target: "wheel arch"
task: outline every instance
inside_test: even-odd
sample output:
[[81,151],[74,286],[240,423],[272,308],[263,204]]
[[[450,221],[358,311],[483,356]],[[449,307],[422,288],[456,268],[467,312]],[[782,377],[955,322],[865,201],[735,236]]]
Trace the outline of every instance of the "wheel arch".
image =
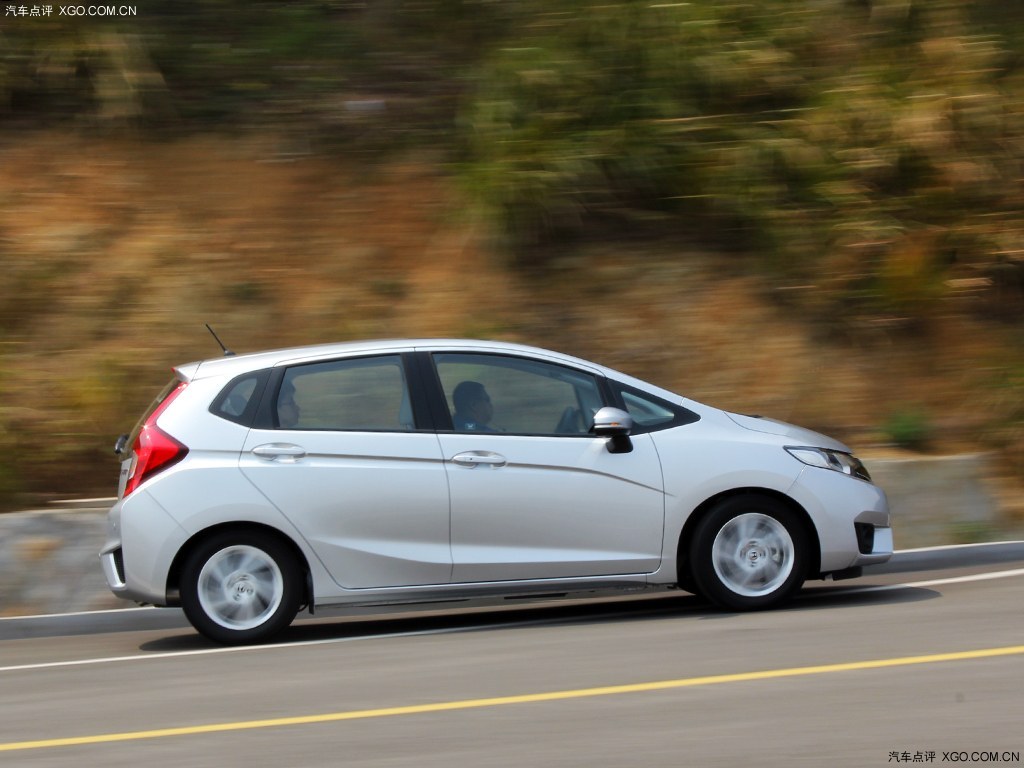
[[816,526],[804,507],[791,497],[778,491],[761,487],[743,487],[726,490],[710,497],[697,506],[686,520],[677,543],[676,559],[677,577],[680,583],[689,582],[688,570],[684,573],[683,568],[689,568],[689,550],[695,532],[701,520],[722,501],[728,498],[744,495],[761,495],[775,500],[784,504],[796,514],[802,525],[810,543],[810,550],[807,554],[806,578],[813,579],[820,573],[821,545]]
[[183,569],[190,555],[198,546],[211,537],[227,531],[244,532],[254,532],[271,536],[286,546],[294,557],[303,574],[303,604],[312,607],[314,597],[311,570],[308,560],[303,552],[293,539],[278,529],[271,526],[250,521],[236,521],[216,524],[195,533],[180,547],[173,560],[167,576],[167,606],[180,606],[180,586]]

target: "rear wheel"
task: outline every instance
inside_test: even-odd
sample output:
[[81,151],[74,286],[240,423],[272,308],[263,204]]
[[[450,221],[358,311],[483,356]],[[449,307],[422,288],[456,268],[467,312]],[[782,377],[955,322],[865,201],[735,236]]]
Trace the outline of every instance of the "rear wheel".
[[783,602],[802,586],[806,571],[808,540],[802,522],[792,510],[776,499],[756,494],[746,494],[724,499],[698,524],[691,546],[690,559],[696,588],[703,596],[724,607],[734,610],[753,610],[773,607]]
[[283,630],[294,619],[301,602],[301,570],[289,548],[275,537],[255,531],[224,531],[202,542],[189,556],[184,566],[181,587],[181,605],[188,619],[201,634],[218,642],[232,644],[260,642]]

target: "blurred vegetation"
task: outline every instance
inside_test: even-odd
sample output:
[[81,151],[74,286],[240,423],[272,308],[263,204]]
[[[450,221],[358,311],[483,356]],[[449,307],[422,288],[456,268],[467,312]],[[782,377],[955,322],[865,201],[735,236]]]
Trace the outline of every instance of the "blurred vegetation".
[[619,230],[651,226],[654,221],[731,252],[744,253],[783,280],[815,288],[796,293],[819,320],[888,315],[914,325],[936,310],[952,278],[1003,290],[1004,300],[987,308],[1019,318],[1024,304],[1020,180],[1024,130],[1024,82],[1015,45],[1024,26],[1024,14],[1001,4],[950,2],[839,3],[768,0],[755,4],[706,3],[547,3],[547,22],[524,29],[516,44],[490,52],[466,107],[464,127],[474,188],[506,234],[514,257],[536,259],[543,251],[522,247],[610,227]]
[[911,408],[895,412],[889,416],[882,426],[883,431],[894,446],[914,450],[924,450],[934,439],[934,431],[927,414],[916,408]]
[[[134,18],[5,18],[0,31],[0,140],[8,146],[27,132],[70,128],[86,136],[128,135],[157,143],[186,135],[266,129],[284,134],[289,151],[368,159],[413,148],[428,150],[462,185],[471,220],[481,222],[511,269],[531,277],[556,275],[573,249],[616,239],[641,264],[650,238],[693,245],[679,251],[712,253],[723,270],[758,275],[770,296],[830,343],[855,343],[865,337],[928,339],[940,319],[959,312],[993,325],[993,333],[1020,338],[1024,323],[1024,5],[997,0],[814,0],[593,2],[586,0],[371,0],[270,2],[146,0]],[[5,273],[0,295],[0,448],[7,449],[52,417],[11,405],[23,384],[5,376],[37,318],[79,287],[72,276],[77,263],[100,257],[109,233],[69,231],[58,238],[70,247],[47,261],[25,258],[0,229],[0,261]],[[116,418],[133,386],[137,363],[106,352],[72,385],[52,384],[63,458],[83,454],[83,434]],[[981,379],[1004,418],[992,440],[1021,454],[1024,392],[1019,363],[1001,361]],[[242,313],[265,301],[273,290],[258,278],[234,277],[219,292]],[[370,280],[370,301],[398,303],[414,290],[387,270]],[[60,482],[0,466],[0,495]],[[897,443],[914,443],[919,419],[911,410],[878,427]],[[109,332],[100,320],[77,329],[88,345]],[[122,276],[107,297],[113,305],[133,278]],[[165,261],[177,262],[190,245],[176,241]],[[27,438],[38,451],[57,450],[44,436]],[[164,331],[170,321],[154,316],[151,331]]]
[[136,18],[15,19],[0,32],[0,118],[13,125],[65,123],[104,129],[127,126],[151,136],[264,124],[292,131],[298,144],[343,152],[426,145],[444,149],[514,264],[542,268],[568,239],[666,231],[751,260],[792,290],[784,294],[834,331],[861,317],[889,317],[913,329],[939,309],[950,285],[986,293],[985,311],[1019,321],[1024,300],[1021,164],[1024,153],[1024,9],[1016,3],[956,0],[796,0],[596,3],[585,0],[401,0],[271,3],[211,0],[186,3],[148,2]]

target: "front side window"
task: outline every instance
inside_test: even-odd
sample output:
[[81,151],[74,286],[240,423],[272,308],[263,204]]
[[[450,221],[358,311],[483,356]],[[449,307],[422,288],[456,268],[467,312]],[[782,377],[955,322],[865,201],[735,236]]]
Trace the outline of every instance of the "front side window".
[[401,358],[392,356],[340,360],[296,366],[286,369],[275,402],[275,425],[281,429],[368,431],[407,431],[415,428]]
[[595,376],[572,369],[529,359],[494,355],[445,353],[433,355],[455,432],[489,432],[537,435],[582,435],[589,433],[594,413],[603,405]]
[[626,410],[634,420],[635,431],[646,432],[692,423],[699,420],[698,416],[685,408],[666,401],[649,393],[644,392],[613,382],[612,386],[621,398]]
[[633,418],[635,423],[644,427],[654,427],[669,423],[675,419],[675,412],[666,404],[660,403],[655,399],[624,391],[622,395],[626,409]]

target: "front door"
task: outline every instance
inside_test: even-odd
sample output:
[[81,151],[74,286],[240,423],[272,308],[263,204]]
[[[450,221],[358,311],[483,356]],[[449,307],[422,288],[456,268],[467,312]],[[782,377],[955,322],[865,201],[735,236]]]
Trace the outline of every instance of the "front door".
[[664,489],[660,464],[649,435],[636,436],[631,453],[609,453],[606,439],[588,434],[593,414],[603,403],[596,376],[588,372],[521,357],[441,352],[432,356],[452,415],[454,429],[438,434],[451,495],[452,581],[475,582],[624,575],[654,572],[660,566],[664,524]]

